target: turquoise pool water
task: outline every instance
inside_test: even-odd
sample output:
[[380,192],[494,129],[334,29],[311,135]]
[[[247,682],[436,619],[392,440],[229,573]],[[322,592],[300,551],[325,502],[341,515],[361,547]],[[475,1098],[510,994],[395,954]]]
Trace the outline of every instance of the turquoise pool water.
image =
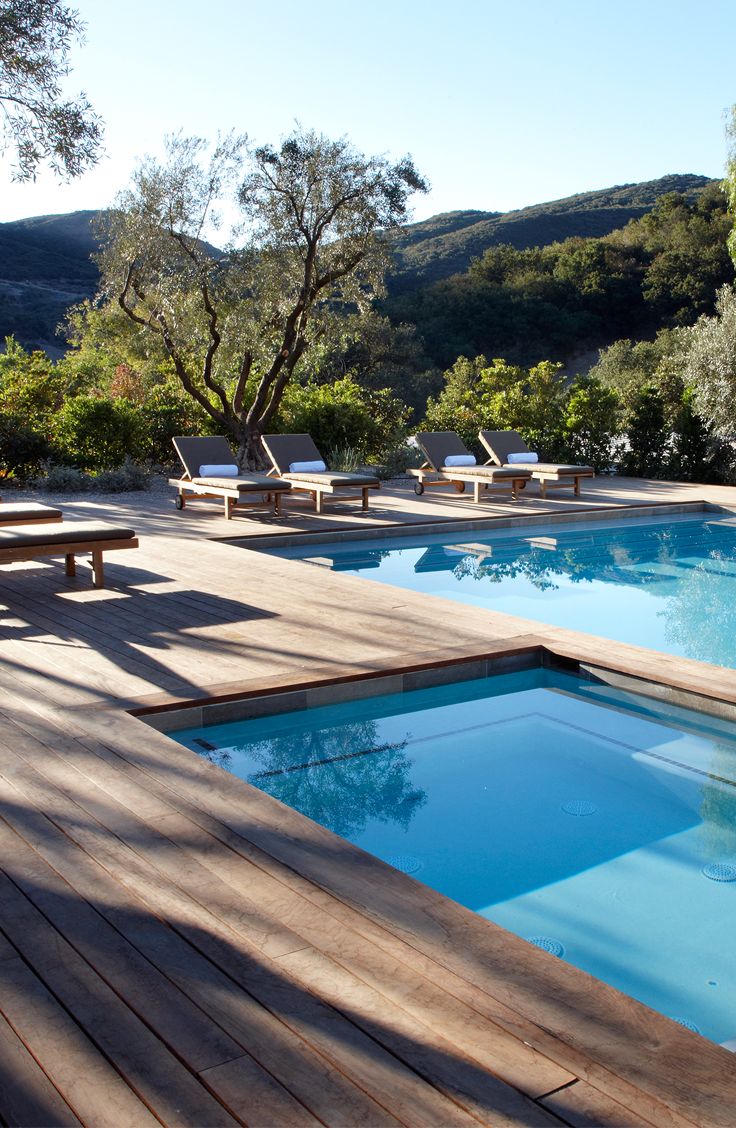
[[658,521],[624,520],[614,526],[588,522],[565,527],[558,525],[495,533],[375,540],[280,550],[279,556],[318,561],[337,570],[481,607],[729,667],[736,667],[736,518],[716,516],[707,519],[677,516]]
[[176,733],[179,741],[382,859],[490,919],[719,1042],[736,1038],[736,734],[733,726],[561,674],[540,670]]

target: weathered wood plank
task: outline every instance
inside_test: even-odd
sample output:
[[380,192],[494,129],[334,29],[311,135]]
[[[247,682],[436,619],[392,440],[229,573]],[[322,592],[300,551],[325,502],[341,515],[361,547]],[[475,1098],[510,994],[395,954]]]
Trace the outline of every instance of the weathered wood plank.
[[13,1128],[26,1128],[33,1125],[54,1125],[63,1128],[77,1126],[81,1123],[36,1061],[6,1021],[0,1015],[0,1115],[3,1123]]
[[[115,1066],[124,1080],[164,1122],[229,1126],[238,1122],[192,1076],[74,950],[34,907],[3,872],[0,876],[0,916],[4,933],[19,948],[36,975]],[[4,973],[11,966],[9,962],[1,966]]]

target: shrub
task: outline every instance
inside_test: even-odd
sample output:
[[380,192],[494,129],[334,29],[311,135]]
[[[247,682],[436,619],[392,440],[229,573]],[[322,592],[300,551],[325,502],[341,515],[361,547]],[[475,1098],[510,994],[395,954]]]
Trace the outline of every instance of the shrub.
[[573,462],[591,465],[598,470],[609,467],[614,456],[614,444],[619,431],[620,404],[618,394],[612,389],[606,387],[594,377],[585,376],[576,378],[570,388],[564,416],[565,456]]
[[22,479],[30,476],[37,472],[50,452],[49,444],[46,438],[12,416],[0,417],[0,478],[16,477]]
[[84,492],[89,490],[91,482],[90,476],[77,468],[60,464],[55,464],[47,467],[44,475],[34,480],[34,486],[47,492],[68,494]]
[[148,471],[140,466],[135,464],[130,458],[126,458],[123,464],[116,469],[101,471],[90,478],[90,488],[99,490],[103,492],[126,492],[146,490],[150,485],[150,475]]
[[108,400],[85,394],[68,399],[55,417],[55,437],[59,453],[66,462],[84,469],[95,471],[113,469],[121,465],[128,456],[139,453],[145,441],[145,426],[140,409],[125,399]]
[[357,463],[370,459],[380,459],[383,452],[405,435],[410,410],[387,389],[373,391],[361,387],[348,376],[331,384],[298,386],[294,384],[286,390],[278,421],[279,430],[294,433],[307,433],[311,435],[319,449],[330,459],[339,452],[351,451]]
[[625,474],[636,477],[666,478],[670,435],[665,423],[664,405],[659,390],[653,387],[645,387],[636,397],[626,427],[628,446],[622,457],[622,469]]

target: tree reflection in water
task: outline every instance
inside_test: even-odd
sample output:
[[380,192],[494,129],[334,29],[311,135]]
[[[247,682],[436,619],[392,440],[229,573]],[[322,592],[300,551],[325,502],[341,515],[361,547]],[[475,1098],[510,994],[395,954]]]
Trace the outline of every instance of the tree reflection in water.
[[713,550],[706,559],[679,576],[676,592],[668,598],[665,609],[661,613],[665,620],[665,639],[669,645],[678,646],[688,657],[707,662],[723,665],[732,659],[736,637],[736,601],[731,594],[736,580],[733,554]]
[[247,746],[248,756],[263,765],[260,770],[248,775],[248,781],[338,834],[350,838],[360,835],[370,819],[386,823],[396,823],[405,830],[416,812],[426,803],[426,792],[412,786],[410,775],[412,764],[405,751],[407,740],[395,743],[380,743],[377,723],[370,721],[362,721],[337,727],[306,731],[297,738],[292,734],[252,743]]

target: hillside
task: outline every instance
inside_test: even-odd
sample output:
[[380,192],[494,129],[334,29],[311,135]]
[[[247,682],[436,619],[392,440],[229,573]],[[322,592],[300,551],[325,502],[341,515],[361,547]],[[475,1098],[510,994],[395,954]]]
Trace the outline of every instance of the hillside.
[[[392,294],[404,294],[467,269],[470,262],[492,246],[507,242],[520,249],[547,245],[573,235],[602,236],[647,212],[667,192],[677,191],[692,197],[711,181],[707,177],[686,174],[666,176],[654,181],[579,194],[571,197],[504,213],[467,210],[442,214],[404,228],[394,234],[395,266],[388,280]],[[74,213],[36,217],[0,224],[0,341],[12,333],[26,348],[42,348],[56,358],[64,351],[64,340],[55,333],[69,306],[95,294],[98,270],[90,258],[97,246],[92,227],[100,212],[79,211]]]
[[390,292],[398,294],[466,270],[472,259],[480,256],[492,245],[509,244],[518,249],[547,245],[573,236],[598,237],[605,235],[648,212],[660,197],[669,192],[679,192],[691,200],[703,188],[712,182],[708,177],[689,174],[673,175],[651,181],[578,194],[567,198],[504,213],[465,211],[445,213],[401,229],[394,237],[396,264],[390,279]]

